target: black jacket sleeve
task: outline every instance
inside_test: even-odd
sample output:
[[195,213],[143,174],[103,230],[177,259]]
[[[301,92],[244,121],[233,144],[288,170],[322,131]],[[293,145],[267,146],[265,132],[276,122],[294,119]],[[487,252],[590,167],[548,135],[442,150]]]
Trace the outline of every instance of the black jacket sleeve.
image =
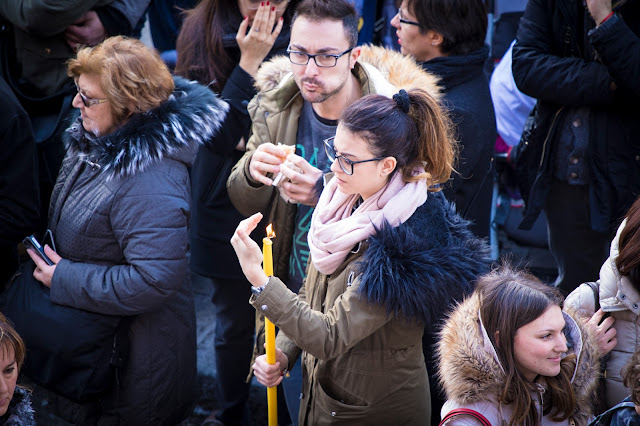
[[615,98],[610,86],[612,79],[605,65],[577,57],[563,57],[558,40],[562,41],[564,35],[557,32],[563,31],[554,25],[554,2],[546,0],[529,0],[525,13],[520,23],[517,35],[517,42],[514,47],[512,68],[515,82],[523,93],[541,100],[559,104],[576,105],[593,105],[610,103]]
[[602,61],[607,68],[619,90],[628,91],[633,93],[635,97],[640,97],[640,39],[616,13],[599,27],[593,29],[589,34],[590,41],[598,53]]
[[0,156],[0,246],[14,246],[26,236],[34,232],[39,222],[39,200],[37,159],[34,139],[29,118],[9,89],[4,80],[0,80],[0,95],[3,100],[4,110],[0,115],[0,144],[2,148]]
[[236,65],[225,85],[220,96],[230,105],[230,109],[220,130],[214,139],[205,147],[213,152],[225,155],[231,154],[237,145],[240,139],[244,136],[246,142],[248,138],[251,122],[247,109],[248,103],[257,93],[253,84],[254,82],[252,77],[238,65]]

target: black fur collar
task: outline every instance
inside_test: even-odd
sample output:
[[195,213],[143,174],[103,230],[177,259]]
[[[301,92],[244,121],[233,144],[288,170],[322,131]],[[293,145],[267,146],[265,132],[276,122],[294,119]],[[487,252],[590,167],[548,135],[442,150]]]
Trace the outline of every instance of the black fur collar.
[[472,291],[474,282],[479,275],[488,272],[490,263],[489,249],[485,241],[477,238],[468,229],[468,223],[455,212],[455,207],[445,199],[441,193],[430,193],[425,204],[418,208],[411,218],[396,228],[385,223],[368,241],[369,245],[360,264],[361,282],[360,292],[370,303],[386,305],[388,313],[411,321],[418,320],[430,325],[441,322],[454,301],[460,300]]

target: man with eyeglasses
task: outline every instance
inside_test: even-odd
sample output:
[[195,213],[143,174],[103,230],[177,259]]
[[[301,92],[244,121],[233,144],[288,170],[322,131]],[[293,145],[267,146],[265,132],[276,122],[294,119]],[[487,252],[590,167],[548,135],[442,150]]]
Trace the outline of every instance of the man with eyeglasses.
[[[247,152],[234,168],[228,181],[228,193],[236,209],[247,217],[259,211],[271,222],[277,235],[273,242],[274,274],[283,280],[292,291],[297,292],[302,286],[309,254],[307,239],[312,213],[323,186],[322,173],[328,172],[331,164],[326,154],[323,141],[335,135],[338,119],[347,107],[362,96],[375,93],[390,96],[398,91],[376,67],[395,67],[397,76],[405,82],[426,74],[410,60],[405,68],[402,55],[380,48],[357,48],[357,32],[358,18],[352,5],[347,0],[305,0],[298,6],[292,22],[288,59],[275,59],[263,65],[256,79],[260,91],[247,107],[253,121],[252,135],[247,144]],[[292,419],[297,419],[297,407],[305,405],[307,395],[304,390],[300,401],[300,384],[291,392],[292,377],[283,382]],[[294,348],[279,337],[277,346],[289,356],[290,370],[298,354]],[[292,168],[284,164],[286,153],[277,143],[296,147],[295,153],[286,157]],[[281,172],[287,180],[277,187],[272,186],[274,176]],[[262,343],[258,340],[257,349],[262,350]],[[363,55],[370,57],[365,62]]]

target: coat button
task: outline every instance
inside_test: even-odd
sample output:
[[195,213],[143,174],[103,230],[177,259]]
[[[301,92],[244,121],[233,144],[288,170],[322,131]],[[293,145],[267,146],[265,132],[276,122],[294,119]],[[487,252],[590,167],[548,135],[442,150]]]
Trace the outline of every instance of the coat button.
[[638,304],[636,303],[633,304],[633,309],[636,310],[638,309]]
[[262,304],[264,305],[261,305],[261,310],[265,311],[269,309],[268,308],[266,304]]
[[573,165],[577,164],[579,162],[579,158],[574,156],[572,156],[569,158],[569,162]]
[[577,173],[573,172],[572,172],[569,177],[572,180],[576,180],[578,177]]
[[331,414],[332,416],[336,416],[336,412],[334,411],[332,411]]
[[303,393],[300,393],[299,398],[301,401],[303,398]]
[[582,126],[582,120],[579,118],[575,118],[572,123],[573,127],[577,128]]
[[622,294],[620,295],[622,296],[620,296],[622,300],[625,300],[626,299],[626,295]]

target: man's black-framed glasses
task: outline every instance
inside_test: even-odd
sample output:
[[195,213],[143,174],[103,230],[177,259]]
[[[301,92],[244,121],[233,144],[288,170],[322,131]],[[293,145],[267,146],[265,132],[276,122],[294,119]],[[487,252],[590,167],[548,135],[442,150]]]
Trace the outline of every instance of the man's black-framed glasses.
[[336,151],[334,147],[334,142],[335,136],[324,140],[324,144],[325,152],[330,161],[333,162],[337,159],[340,166],[343,171],[348,175],[353,175],[354,171],[353,166],[356,164],[382,160],[386,157],[378,157],[366,160],[353,161],[341,155],[337,155]]
[[410,25],[413,25],[421,27],[422,26],[419,22],[407,20],[402,17],[402,12],[400,7],[397,14],[399,18],[399,22],[402,23]]
[[353,50],[353,47],[352,47],[339,54],[310,54],[303,52],[287,49],[287,52],[290,60],[293,64],[300,65],[307,65],[312,57],[318,67],[328,68],[331,67],[335,67],[339,58]]
[[85,95],[81,93],[81,89],[78,86],[76,81],[76,84],[77,92],[81,99],[83,103],[87,108],[97,104],[108,102],[107,98],[96,99],[98,98],[89,98],[85,96]]

